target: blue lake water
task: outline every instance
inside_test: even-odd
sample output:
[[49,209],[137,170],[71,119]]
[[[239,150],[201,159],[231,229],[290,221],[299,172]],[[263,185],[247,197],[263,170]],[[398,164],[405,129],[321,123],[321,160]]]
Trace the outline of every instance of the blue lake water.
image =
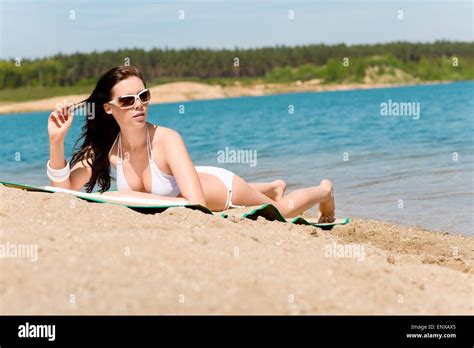
[[[281,177],[287,182],[289,190],[318,184],[321,179],[328,178],[334,182],[338,216],[356,216],[466,234],[474,235],[473,209],[474,205],[473,149],[474,139],[474,82],[381,89],[276,95],[263,97],[250,97],[151,105],[147,121],[175,129],[182,135],[195,165],[221,166],[233,171],[248,181],[268,181]],[[34,185],[50,185],[44,169],[49,155],[47,128],[48,112],[0,115],[0,179]],[[255,167],[248,163],[218,163],[218,152],[226,150],[256,150],[257,160]],[[381,116],[381,103],[394,103],[419,103],[420,111],[419,116]],[[66,157],[70,160],[72,147],[79,134],[84,119],[76,118],[66,139]]]

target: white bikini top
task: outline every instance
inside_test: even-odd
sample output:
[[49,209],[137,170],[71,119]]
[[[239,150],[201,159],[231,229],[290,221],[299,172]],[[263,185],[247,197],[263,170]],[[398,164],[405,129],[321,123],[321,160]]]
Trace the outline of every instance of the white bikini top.
[[[152,148],[149,133],[149,128],[147,123],[147,147],[149,166],[151,171],[152,189],[152,194],[163,196],[169,196],[176,197],[180,192],[178,185],[174,176],[162,172],[158,167],[153,158]],[[118,138],[118,155],[116,172],[117,190],[131,190],[128,184],[123,170],[122,159],[121,136],[120,130],[109,152],[109,156]]]

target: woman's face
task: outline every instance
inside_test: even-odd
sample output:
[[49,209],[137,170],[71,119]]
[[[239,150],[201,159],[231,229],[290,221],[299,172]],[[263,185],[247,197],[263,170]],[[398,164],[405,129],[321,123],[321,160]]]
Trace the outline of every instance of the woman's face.
[[112,114],[120,126],[141,126],[146,123],[148,107],[148,104],[142,104],[137,98],[133,106],[123,110],[118,104],[118,98],[125,95],[136,95],[145,89],[145,87],[141,79],[135,76],[132,76],[117,83],[112,89],[112,101],[117,104],[112,104],[108,103],[104,104],[104,109],[108,114]]

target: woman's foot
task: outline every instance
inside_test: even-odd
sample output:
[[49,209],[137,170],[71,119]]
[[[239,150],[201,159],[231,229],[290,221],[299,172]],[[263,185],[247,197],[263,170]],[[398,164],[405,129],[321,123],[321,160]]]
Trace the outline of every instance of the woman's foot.
[[273,199],[276,201],[280,200],[284,195],[284,193],[286,189],[286,183],[284,180],[278,179],[274,181],[271,184],[275,186],[274,191],[275,195]]
[[329,180],[325,179],[321,181],[320,186],[326,189],[327,193],[327,199],[321,202],[320,202],[319,206],[318,223],[329,223],[334,222],[335,218],[335,206],[333,194],[333,189],[332,184]]

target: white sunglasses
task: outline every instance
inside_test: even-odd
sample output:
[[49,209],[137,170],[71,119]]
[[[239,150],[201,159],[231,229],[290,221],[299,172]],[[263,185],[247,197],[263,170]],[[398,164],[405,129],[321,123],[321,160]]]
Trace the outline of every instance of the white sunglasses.
[[117,106],[122,109],[129,109],[134,107],[136,100],[138,100],[144,105],[148,104],[151,98],[151,94],[149,90],[148,89],[144,89],[137,94],[135,95],[124,95],[117,98],[117,100],[112,100],[107,103],[112,104]]

